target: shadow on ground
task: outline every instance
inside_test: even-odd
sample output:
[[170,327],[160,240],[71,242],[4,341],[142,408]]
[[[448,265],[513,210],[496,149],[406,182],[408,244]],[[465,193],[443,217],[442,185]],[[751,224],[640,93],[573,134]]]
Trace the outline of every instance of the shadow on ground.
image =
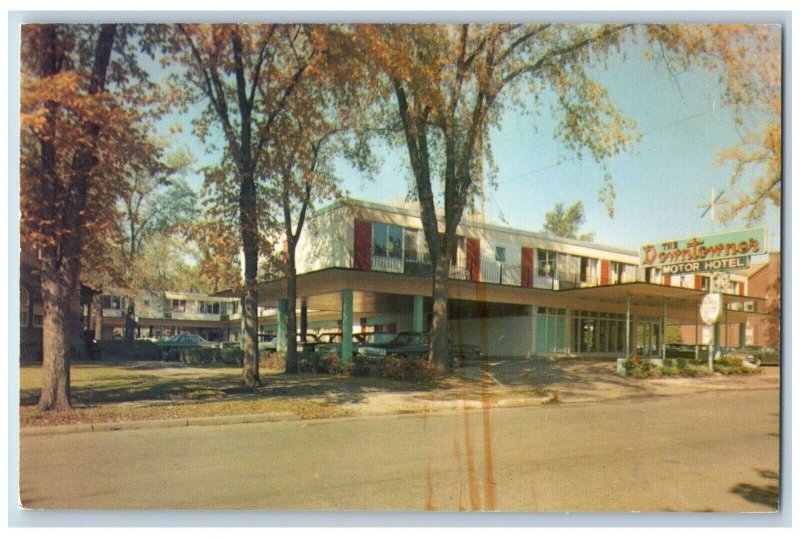
[[457,375],[466,379],[475,379],[480,375],[484,381],[499,388],[537,392],[556,392],[562,397],[580,396],[604,390],[623,390],[630,396],[644,396],[654,393],[646,382],[616,374],[616,361],[583,359],[567,360],[530,359],[528,360],[503,360],[489,361],[481,365],[468,365],[464,368],[457,370]]
[[[229,401],[277,398],[320,399],[329,404],[361,403],[369,393],[418,391],[437,387],[436,383],[411,384],[377,378],[346,377],[320,374],[301,374],[291,375],[261,370],[262,386],[252,390],[243,386],[240,369],[236,367],[193,366],[172,362],[140,361],[133,362],[105,361],[103,363],[89,362],[74,365],[71,393],[73,404],[80,407],[91,407],[104,404],[147,402],[212,401]],[[41,391],[39,387],[20,390],[20,406],[31,406],[37,403]]]
[[773,510],[777,511],[779,507],[780,492],[778,483],[779,479],[779,475],[772,470],[757,470],[761,478],[773,483],[763,483],[760,485],[745,483],[740,483],[733,487],[730,492],[739,495],[749,502],[765,506]]

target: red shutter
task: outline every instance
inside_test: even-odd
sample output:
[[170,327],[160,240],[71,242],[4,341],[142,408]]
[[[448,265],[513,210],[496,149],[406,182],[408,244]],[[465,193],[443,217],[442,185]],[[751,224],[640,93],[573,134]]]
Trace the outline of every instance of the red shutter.
[[472,281],[478,282],[480,279],[480,240],[476,238],[466,238],[466,267]]
[[600,281],[601,279],[600,285],[608,285],[610,282],[610,264],[609,260],[601,260],[601,270]]
[[694,279],[695,287],[696,290],[701,290],[703,289],[703,285],[702,278],[700,275],[694,275]]
[[533,249],[529,247],[522,247],[521,252],[521,283],[523,287],[533,287]]
[[663,278],[663,285],[670,286],[671,286],[671,275],[665,275]]
[[371,255],[372,227],[371,222],[356,219],[354,225],[354,268],[367,270],[371,270]]

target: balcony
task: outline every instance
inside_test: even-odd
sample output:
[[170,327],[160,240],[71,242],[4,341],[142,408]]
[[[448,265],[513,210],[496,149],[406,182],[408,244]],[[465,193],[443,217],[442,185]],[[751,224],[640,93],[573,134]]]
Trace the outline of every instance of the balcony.
[[[475,281],[505,285],[550,290],[560,290],[600,286],[601,281],[598,275],[584,275],[569,273],[559,269],[553,261],[539,263],[536,267],[527,267],[490,260],[482,259],[476,268],[479,272]],[[366,249],[362,252],[351,253],[350,267],[361,268],[410,276],[430,278],[433,274],[433,267],[428,253],[419,254],[412,251],[405,252],[403,257],[378,256]],[[459,280],[473,280],[472,269],[463,255],[451,261],[449,278]],[[610,274],[608,284],[615,284],[642,281],[638,272],[626,274]]]

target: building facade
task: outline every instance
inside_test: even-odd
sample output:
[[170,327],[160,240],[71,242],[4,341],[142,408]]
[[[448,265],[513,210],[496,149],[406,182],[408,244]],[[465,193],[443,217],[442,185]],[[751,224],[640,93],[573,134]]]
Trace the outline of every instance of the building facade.
[[[698,317],[699,303],[708,290],[711,274],[663,276],[659,268],[642,269],[638,252],[583,241],[554,238],[542,234],[464,219],[459,226],[450,269],[449,328],[452,341],[479,345],[488,356],[582,356],[611,357],[633,352],[657,354],[663,350],[666,326],[701,326]],[[300,315],[310,327],[328,325],[358,332],[428,330],[431,322],[431,264],[418,211],[355,200],[341,200],[313,214],[298,245],[298,297],[305,306]],[[259,291],[259,304],[276,312],[264,320],[264,330],[280,334],[284,323],[285,284],[280,280],[263,284]],[[744,323],[743,306],[760,300],[748,297],[747,275],[732,274],[725,295],[727,323],[739,327]]]
[[[583,241],[562,238],[466,219],[457,227],[457,239],[451,262],[448,305],[450,338],[455,342],[478,345],[489,357],[617,357],[637,353],[654,356],[664,352],[668,332],[686,344],[707,344],[710,330],[699,319],[699,305],[710,286],[711,274],[664,275],[658,267],[642,268],[639,252]],[[297,248],[298,292],[298,328],[308,333],[335,332],[350,333],[428,331],[432,320],[432,262],[417,210],[344,198],[311,214]],[[241,307],[238,291],[212,295],[166,291],[135,294],[135,337],[158,339],[181,333],[195,333],[213,341],[238,341],[241,334]],[[731,347],[746,344],[774,345],[768,336],[780,321],[768,312],[776,277],[780,275],[779,255],[771,255],[768,263],[754,265],[748,270],[731,273],[724,294],[725,308],[721,335],[722,345]],[[107,290],[93,301],[93,309],[82,303],[84,324],[101,340],[123,338],[127,303],[124,293]],[[280,278],[259,285],[259,333],[278,334],[279,347],[285,345],[286,281]],[[41,301],[37,310],[36,285],[27,285],[23,270],[20,313],[23,343],[41,322]]]

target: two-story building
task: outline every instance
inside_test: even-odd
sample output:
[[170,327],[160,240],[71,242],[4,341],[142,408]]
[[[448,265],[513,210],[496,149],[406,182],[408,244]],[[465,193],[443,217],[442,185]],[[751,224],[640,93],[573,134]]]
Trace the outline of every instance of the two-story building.
[[[198,334],[211,341],[225,341],[238,338],[239,322],[241,318],[240,303],[238,299],[215,297],[207,294],[169,291],[148,292],[139,291],[134,299],[135,323],[135,338],[162,338],[177,334],[187,333]],[[125,319],[128,306],[125,294],[119,291],[107,290],[99,298],[100,315],[94,317],[98,324],[96,332],[101,340],[119,339],[124,335]]]
[[[551,237],[538,233],[464,219],[459,226],[450,270],[449,299],[450,337],[455,341],[479,345],[488,356],[583,356],[610,357],[638,351],[649,354],[662,353],[667,325],[699,327],[698,307],[708,288],[710,274],[664,276],[658,268],[641,269],[638,252],[589,242]],[[344,332],[429,330],[431,319],[431,262],[417,210],[347,199],[343,199],[312,214],[298,246],[298,290],[300,326],[340,328]],[[261,321],[266,331],[281,333],[285,330],[285,280],[279,279],[260,285],[259,302],[263,308],[275,308],[276,315]],[[747,298],[747,276],[732,274],[730,287],[724,295],[727,324],[740,326],[747,322],[741,304],[763,304],[759,298]]]

